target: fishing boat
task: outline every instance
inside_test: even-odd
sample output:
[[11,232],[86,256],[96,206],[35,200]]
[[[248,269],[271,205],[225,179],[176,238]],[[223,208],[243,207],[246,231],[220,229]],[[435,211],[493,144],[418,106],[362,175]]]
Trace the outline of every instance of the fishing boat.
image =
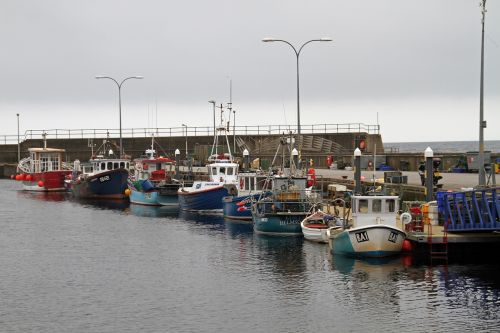
[[71,168],[66,166],[63,161],[63,157],[65,153],[65,149],[47,148],[46,139],[46,135],[44,132],[43,137],[43,148],[29,148],[29,157],[22,159],[18,164],[17,169],[19,173],[15,177],[16,180],[21,181],[23,190],[32,191],[66,191],[64,184],[65,177],[72,173]]
[[263,233],[271,235],[292,236],[302,236],[301,221],[313,212],[318,204],[318,198],[317,193],[313,193],[312,190],[307,188],[307,177],[287,177],[274,176],[270,178],[272,184],[271,191],[271,195],[260,198],[252,205],[252,218],[254,226],[254,231],[258,233]]
[[150,205],[155,206],[178,206],[178,197],[177,192],[180,186],[180,182],[174,178],[176,174],[175,169],[175,162],[169,158],[160,156],[156,156],[156,152],[154,148],[154,136],[152,139],[151,148],[146,150],[144,156],[134,160],[134,173],[128,183],[129,194],[130,202],[134,204]]
[[111,142],[106,139],[98,150],[97,155],[92,155],[91,159],[85,163],[75,163],[73,177],[69,182],[69,186],[74,197],[80,199],[127,199],[126,193],[131,161],[128,157],[119,158],[111,148]]
[[[298,168],[298,153],[296,149],[292,149],[294,141],[292,136],[281,138],[280,144],[273,160],[266,182],[265,187],[270,189],[271,193],[268,195],[262,195],[252,206],[252,218],[255,232],[272,235],[293,236],[302,236],[301,221],[313,212],[321,201],[321,195],[312,189],[313,184],[303,169]],[[272,170],[280,151],[281,151],[281,164],[276,170]],[[287,155],[289,158],[287,162]]]
[[[223,207],[223,198],[229,195],[237,195],[237,186],[239,181],[237,177],[239,167],[238,163],[234,162],[229,143],[227,133],[227,129],[224,125],[223,115],[225,111],[221,110],[221,125],[216,128],[214,140],[208,161],[207,168],[209,180],[205,181],[198,180],[193,182],[191,186],[186,186],[182,184],[178,191],[179,206],[181,210],[188,211],[214,213],[222,213]],[[219,151],[218,146],[219,135],[225,137],[227,153]]]
[[328,243],[329,239],[327,231],[330,227],[341,226],[343,221],[337,216],[318,210],[311,214],[301,221],[301,228],[305,239],[310,241],[322,243]]
[[336,226],[328,229],[329,241],[330,248],[333,254],[338,254],[365,257],[383,257],[397,254],[401,252],[403,242],[406,237],[405,232],[398,228],[396,224],[399,207],[399,198],[396,196],[363,196],[355,195],[351,197],[351,208],[352,220],[343,226]]

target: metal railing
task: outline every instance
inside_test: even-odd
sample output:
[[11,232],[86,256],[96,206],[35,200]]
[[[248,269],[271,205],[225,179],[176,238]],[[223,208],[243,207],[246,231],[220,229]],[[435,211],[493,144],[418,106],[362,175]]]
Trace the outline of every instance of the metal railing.
[[[42,134],[46,132],[49,139],[76,139],[115,138],[119,137],[119,130],[113,128],[105,129],[53,129],[27,130],[24,134],[20,135],[20,141],[31,139],[42,139]],[[151,137],[152,134],[159,137],[206,136],[214,136],[213,126],[191,127],[181,127],[159,128],[122,128],[122,136],[128,138]],[[361,123],[345,123],[343,124],[321,124],[301,125],[301,134],[324,134],[347,133],[357,133],[380,134],[380,125],[369,125]],[[246,136],[249,135],[279,135],[290,132],[297,133],[297,127],[290,125],[253,125],[251,126],[231,126],[228,131],[228,135]],[[17,144],[18,135],[0,135],[0,144]]]

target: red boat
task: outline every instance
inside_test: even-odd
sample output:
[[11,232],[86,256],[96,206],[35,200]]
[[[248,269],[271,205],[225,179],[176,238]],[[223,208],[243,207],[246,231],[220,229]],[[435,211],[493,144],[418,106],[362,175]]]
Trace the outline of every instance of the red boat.
[[15,180],[22,181],[23,186],[23,190],[34,191],[66,191],[65,184],[65,177],[71,175],[72,171],[68,168],[64,169],[63,157],[65,149],[45,148],[30,148],[28,149],[30,156],[20,161],[17,168],[19,173],[15,176]]

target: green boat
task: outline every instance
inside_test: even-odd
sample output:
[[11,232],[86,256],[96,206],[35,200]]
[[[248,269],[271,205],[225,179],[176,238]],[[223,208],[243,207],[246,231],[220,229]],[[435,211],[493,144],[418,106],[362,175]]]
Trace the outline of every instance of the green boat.
[[313,211],[321,198],[319,194],[310,188],[306,188],[307,184],[307,177],[283,177],[275,176],[271,178],[272,184],[272,195],[267,197],[262,198],[252,205],[252,217],[255,232],[282,236],[302,236],[301,221]]

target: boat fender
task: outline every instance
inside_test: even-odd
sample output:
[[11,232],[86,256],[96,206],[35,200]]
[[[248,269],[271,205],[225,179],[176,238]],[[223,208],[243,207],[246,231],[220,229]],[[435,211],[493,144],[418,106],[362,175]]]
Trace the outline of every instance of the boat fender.
[[373,167],[373,163],[370,159],[370,161],[368,161],[368,167],[371,168]]
[[240,184],[240,189],[243,189],[244,185],[244,180],[242,177],[240,180],[239,186]]
[[406,212],[405,212],[401,214],[400,217],[401,222],[405,225],[411,222],[412,221],[412,217],[410,213]]
[[316,178],[315,169],[310,167],[307,173],[307,186],[310,187],[315,185],[316,183]]
[[142,169],[142,164],[138,162],[135,164],[135,169],[139,171],[143,170]]

